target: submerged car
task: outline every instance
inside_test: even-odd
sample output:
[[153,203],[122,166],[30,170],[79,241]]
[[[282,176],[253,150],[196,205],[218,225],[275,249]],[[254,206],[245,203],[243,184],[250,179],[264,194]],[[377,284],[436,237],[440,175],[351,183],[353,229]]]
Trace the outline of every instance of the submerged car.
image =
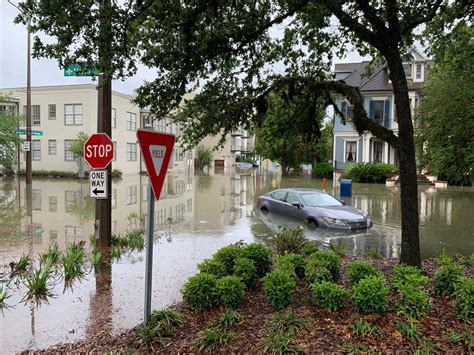
[[311,189],[295,188],[275,190],[263,195],[258,198],[257,208],[264,213],[269,212],[285,215],[305,222],[309,228],[314,228],[318,227],[340,229],[364,229],[372,227],[372,222],[367,214],[353,207],[347,205],[333,196],[323,191]]

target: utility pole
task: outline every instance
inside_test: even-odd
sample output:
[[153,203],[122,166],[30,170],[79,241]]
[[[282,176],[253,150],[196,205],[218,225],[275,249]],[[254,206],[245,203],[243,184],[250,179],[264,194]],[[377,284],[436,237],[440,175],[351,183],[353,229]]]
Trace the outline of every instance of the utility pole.
[[[111,35],[111,28],[110,17],[106,15],[102,15],[100,22],[99,49],[99,60],[101,72],[99,76],[98,97],[98,110],[97,133],[105,133],[112,139],[111,119],[112,93],[110,71],[111,63],[110,59],[111,55],[110,41],[112,40]],[[112,162],[107,166],[107,187],[108,195],[106,199],[96,199],[96,230],[98,231],[99,237],[98,245],[107,247],[111,246],[111,203],[112,185],[111,180]],[[111,9],[111,0],[101,0],[100,6],[102,11]]]
[[[26,141],[29,148],[26,152],[26,199],[27,215],[29,227],[31,227],[32,219],[32,152],[31,129],[32,122],[31,121],[32,108],[31,103],[31,33],[30,29],[31,25],[30,17],[28,15],[27,30],[27,77],[26,98],[27,102],[26,109]],[[19,12],[24,14],[20,8],[9,0],[7,1],[19,11]]]

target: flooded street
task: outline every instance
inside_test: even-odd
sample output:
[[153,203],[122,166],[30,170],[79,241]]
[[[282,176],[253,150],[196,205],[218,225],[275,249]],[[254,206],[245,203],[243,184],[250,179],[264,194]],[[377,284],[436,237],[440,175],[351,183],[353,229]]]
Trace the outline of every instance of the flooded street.
[[[278,215],[262,215],[253,209],[258,196],[279,187],[295,187],[322,188],[322,182],[306,176],[282,178],[278,172],[262,173],[253,170],[246,172],[229,171],[224,174],[196,175],[185,171],[166,176],[161,199],[155,204],[155,237],[152,309],[166,307],[181,300],[180,289],[188,277],[196,272],[196,265],[222,247],[240,240],[247,242],[268,242],[280,224],[296,226],[297,222]],[[144,252],[133,251],[113,258],[111,266],[99,271],[89,268],[85,276],[66,289],[60,277],[53,277],[51,284],[51,296],[39,306],[25,298],[26,288],[21,281],[11,285],[13,294],[5,302],[10,306],[0,311],[0,353],[10,353],[28,349],[40,349],[62,342],[69,342],[100,333],[115,334],[141,323],[143,316],[144,281]],[[32,215],[28,217],[24,181],[4,181],[0,182],[0,279],[9,278],[10,262],[15,261],[24,253],[31,254],[37,266],[39,252],[45,252],[50,244],[56,242],[63,251],[69,241],[85,241],[86,249],[90,254],[89,236],[94,233],[94,201],[88,197],[88,181],[70,180],[33,180]],[[474,206],[474,188],[449,188],[445,190],[419,187],[421,251],[423,258],[434,256],[442,251],[467,255],[474,252],[474,231],[472,217]],[[400,207],[399,188],[370,184],[354,184],[352,197],[346,202],[368,213],[375,224],[369,231],[352,233],[323,230],[305,231],[307,237],[326,247],[330,242],[344,245],[348,255],[362,255],[371,249],[383,256],[392,257],[398,256],[400,241]],[[146,199],[147,177],[136,175],[114,181],[112,188],[112,228],[114,233],[122,233],[144,227],[146,218]],[[339,188],[328,181],[328,191],[339,197]]]

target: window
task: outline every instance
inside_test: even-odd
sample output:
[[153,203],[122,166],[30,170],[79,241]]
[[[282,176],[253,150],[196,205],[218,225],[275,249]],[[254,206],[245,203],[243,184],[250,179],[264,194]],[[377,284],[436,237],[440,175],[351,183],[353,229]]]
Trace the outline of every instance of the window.
[[150,115],[147,115],[143,116],[143,124],[145,128],[151,128],[153,127],[153,123]]
[[391,128],[391,124],[390,120],[391,114],[391,98],[385,99],[369,100],[369,114],[368,116],[379,124],[387,128]]
[[382,124],[384,116],[384,101],[378,100],[376,101],[371,101],[371,106],[369,112],[369,116],[378,123]]
[[376,162],[381,163],[382,161],[383,142],[381,141],[374,141],[373,144],[373,162]]
[[39,211],[41,210],[42,198],[42,191],[38,189],[33,189],[32,192],[32,206],[33,210],[37,210]]
[[184,151],[182,147],[175,147],[173,151],[174,151],[174,160],[177,161],[183,161],[184,159]]
[[343,113],[344,117],[344,118],[347,122],[351,122],[352,121],[353,113],[353,106],[348,103],[349,102],[343,101],[341,103],[341,112]]
[[346,144],[345,157],[345,162],[357,162],[357,142],[355,141],[348,141],[344,144]]
[[51,230],[50,233],[50,242],[56,242],[57,240],[58,232],[55,230]]
[[83,123],[83,117],[82,104],[65,104],[65,125],[82,125]]
[[300,203],[300,199],[299,198],[296,194],[292,192],[288,192],[287,198],[286,199],[288,203],[292,204],[296,203]]
[[113,161],[116,161],[117,157],[117,142],[115,141],[113,141]]
[[33,153],[32,157],[33,161],[40,161],[41,159],[41,141],[39,140],[32,140],[32,153]]
[[57,201],[58,201],[56,196],[50,196],[49,199],[49,211],[52,212],[57,212]]
[[127,112],[126,115],[126,130],[133,131],[135,131],[137,128],[136,115],[135,113]]
[[134,186],[130,186],[126,188],[126,203],[127,205],[136,204],[137,202],[137,187],[135,184]]
[[73,140],[66,140],[64,141],[65,155],[65,161],[75,161],[75,156],[69,149],[71,145],[73,142]]
[[422,64],[416,64],[416,68],[415,77],[416,79],[421,80],[422,78]]
[[49,104],[48,107],[48,119],[51,120],[56,120],[56,105],[54,104]]
[[116,128],[116,110],[117,109],[113,108],[111,110],[111,126],[112,128]]
[[136,161],[137,159],[137,144],[135,143],[127,143],[126,158],[127,161]]
[[69,213],[73,211],[77,204],[80,198],[79,193],[79,191],[65,191],[65,212]]
[[48,140],[48,154],[51,155],[56,155],[57,153],[57,141],[55,140]]
[[40,113],[40,105],[32,105],[32,125],[34,126],[38,126],[41,124]]
[[278,200],[282,200],[283,201],[285,197],[287,192],[285,191],[281,191],[281,190],[279,191],[275,191],[272,195],[273,198]]
[[402,63],[406,78],[412,78],[412,63]]
[[157,123],[157,131],[162,132],[166,132],[166,124],[165,120],[159,120]]

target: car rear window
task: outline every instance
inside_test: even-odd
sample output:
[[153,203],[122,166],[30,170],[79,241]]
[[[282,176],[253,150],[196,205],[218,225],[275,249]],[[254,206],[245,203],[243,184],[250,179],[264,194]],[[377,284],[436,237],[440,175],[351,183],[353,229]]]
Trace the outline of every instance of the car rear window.
[[303,200],[306,205],[314,207],[333,206],[341,206],[342,204],[341,202],[332,196],[328,194],[322,193],[311,193],[309,194],[302,194],[301,196]]

